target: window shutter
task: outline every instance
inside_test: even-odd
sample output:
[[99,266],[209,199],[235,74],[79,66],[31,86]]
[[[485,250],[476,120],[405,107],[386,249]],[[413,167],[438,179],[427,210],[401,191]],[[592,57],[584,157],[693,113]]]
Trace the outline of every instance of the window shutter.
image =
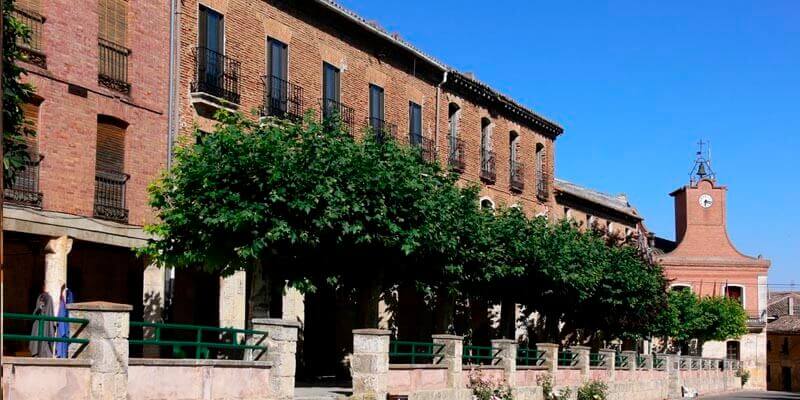
[[121,46],[126,46],[127,16],[127,0],[99,0],[99,37],[112,42]]
[[14,5],[16,9],[19,9],[41,13],[41,0],[16,0]]
[[[38,126],[39,106],[31,103],[23,103],[21,107],[23,114],[26,128],[38,134]],[[38,143],[37,136],[25,136],[25,140],[30,154],[38,154]]]
[[125,129],[115,124],[104,121],[98,121],[96,159],[96,169],[99,171],[117,172],[121,173],[124,172],[124,143]]

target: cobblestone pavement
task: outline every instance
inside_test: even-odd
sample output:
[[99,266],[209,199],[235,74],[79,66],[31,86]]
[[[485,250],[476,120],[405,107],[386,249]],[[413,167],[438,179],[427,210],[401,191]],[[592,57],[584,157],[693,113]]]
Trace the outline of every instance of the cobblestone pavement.
[[741,392],[732,394],[708,396],[702,396],[697,399],[706,400],[755,400],[759,399],[774,400],[800,400],[800,393],[774,392]]

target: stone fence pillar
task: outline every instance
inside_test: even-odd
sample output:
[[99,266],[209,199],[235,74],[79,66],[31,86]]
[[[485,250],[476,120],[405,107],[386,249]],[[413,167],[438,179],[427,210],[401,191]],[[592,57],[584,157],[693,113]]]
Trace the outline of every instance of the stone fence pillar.
[[644,363],[644,369],[649,370],[653,370],[654,368],[654,358],[653,354],[646,354],[648,355],[644,355],[645,362]]
[[[128,340],[131,305],[118,304],[105,302],[70,303],[67,307],[71,318],[80,318],[89,320],[88,325],[83,329],[74,324],[70,325],[73,336],[89,339],[89,344],[77,355],[77,359],[88,359],[92,361],[90,369],[90,400],[126,400],[128,395],[127,387],[128,381],[129,346]],[[74,353],[81,345],[71,344],[70,353]]]
[[588,381],[590,377],[590,348],[585,346],[573,346],[569,348],[578,355],[576,368],[577,366],[580,370],[583,381]]
[[387,395],[389,363],[390,331],[379,329],[355,329],[353,333],[353,352],[351,360],[351,372],[353,384],[352,400],[385,400]]
[[515,378],[517,350],[517,345],[516,341],[509,339],[493,339],[491,342],[491,347],[499,350],[498,357],[499,357],[499,361],[498,365],[503,367],[505,379],[510,387],[515,387]]
[[432,335],[432,340],[434,344],[439,344],[444,346],[441,351],[440,356],[435,359],[433,363],[441,364],[447,366],[447,387],[450,389],[462,389],[464,386],[462,381],[463,349],[463,337],[454,335],[444,334]]
[[680,355],[670,354],[666,355],[665,370],[668,374],[669,384],[669,394],[670,398],[680,398],[682,395],[680,373]]
[[[288,400],[294,397],[297,343],[299,323],[292,320],[262,318],[252,319],[253,330],[267,332],[266,340],[261,343],[267,346],[266,354],[254,350],[250,358],[256,361],[265,360],[271,362],[270,381],[270,388],[276,400]],[[258,344],[261,338],[257,336],[249,337],[250,344]]]
[[615,350],[611,349],[600,349],[599,354],[603,356],[605,362],[605,366],[607,370],[608,377],[610,381],[614,381],[615,377],[616,361],[616,354]]
[[537,343],[536,346],[537,350],[544,352],[544,361],[543,366],[547,367],[548,371],[553,374],[557,371],[558,367],[558,357],[559,345],[552,343]]
[[636,371],[638,363],[637,356],[637,352],[635,351],[622,351],[622,356],[626,358],[627,362],[628,362],[627,369],[631,371]]

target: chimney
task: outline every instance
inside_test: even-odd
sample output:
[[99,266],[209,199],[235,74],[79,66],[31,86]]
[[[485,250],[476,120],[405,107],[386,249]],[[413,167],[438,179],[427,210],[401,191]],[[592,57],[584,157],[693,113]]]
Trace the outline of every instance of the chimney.
[[794,314],[794,300],[793,296],[790,295],[788,298],[788,306],[789,304],[788,314],[789,316],[793,316]]

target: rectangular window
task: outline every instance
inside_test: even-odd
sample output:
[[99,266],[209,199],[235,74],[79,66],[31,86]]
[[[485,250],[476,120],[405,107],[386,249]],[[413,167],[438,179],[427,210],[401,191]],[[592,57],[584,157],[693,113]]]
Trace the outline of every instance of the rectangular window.
[[726,343],[726,358],[730,360],[740,360],[740,343],[737,341],[730,341]]
[[199,18],[199,39],[198,37],[199,46],[209,50],[220,54],[224,54],[224,20],[222,14],[201,5],[199,9],[200,13]]
[[127,0],[99,0],[99,30],[98,34],[100,38],[111,42],[120,46],[125,46],[126,42],[127,18]]
[[340,93],[340,70],[332,65],[324,62],[323,67],[323,117],[326,118],[333,116],[333,113],[339,111]]
[[288,102],[288,49],[287,45],[275,39],[269,38],[267,43],[268,49],[268,65],[267,69],[269,90],[269,104],[273,113],[276,113],[281,115],[287,112]]
[[422,137],[421,106],[413,102],[409,102],[409,140],[412,145],[419,145],[422,141]]
[[735,300],[741,304],[743,303],[743,288],[739,286],[726,286],[725,293],[726,297],[730,298]]
[[370,127],[377,131],[383,129],[384,109],[384,89],[374,84],[369,84],[369,105]]

